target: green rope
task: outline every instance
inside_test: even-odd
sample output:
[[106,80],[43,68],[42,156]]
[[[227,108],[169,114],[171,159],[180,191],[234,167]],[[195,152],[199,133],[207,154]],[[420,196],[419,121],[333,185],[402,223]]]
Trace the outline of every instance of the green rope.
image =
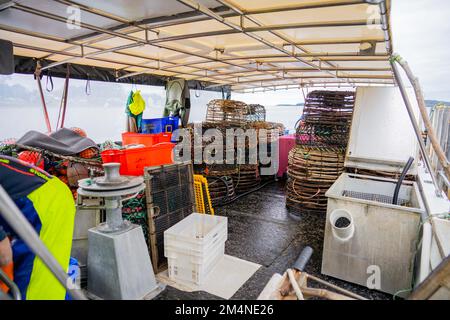
[[149,235],[148,220],[145,193],[145,191],[141,191],[136,197],[124,202],[122,210],[122,217],[127,220],[134,224],[140,225],[142,227],[145,239],[148,244]]

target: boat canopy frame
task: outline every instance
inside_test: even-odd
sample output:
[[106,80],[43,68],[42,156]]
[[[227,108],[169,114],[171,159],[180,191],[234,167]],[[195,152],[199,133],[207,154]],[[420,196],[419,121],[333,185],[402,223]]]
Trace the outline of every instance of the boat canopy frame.
[[74,76],[79,78],[97,75],[99,80],[161,84],[168,78],[185,78],[191,88],[247,92],[257,89],[270,90],[320,85],[350,87],[369,85],[394,85],[395,81],[389,61],[393,49],[390,25],[390,0],[279,0],[275,2],[267,0],[135,0],[127,5],[123,1],[51,0],[0,1],[0,38],[13,41],[17,72],[29,72],[30,59],[41,60],[41,73],[68,63],[80,66]]

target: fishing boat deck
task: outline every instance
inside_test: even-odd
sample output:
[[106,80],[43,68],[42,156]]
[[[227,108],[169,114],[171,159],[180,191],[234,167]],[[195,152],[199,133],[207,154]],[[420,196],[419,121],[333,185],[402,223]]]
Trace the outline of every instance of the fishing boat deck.
[[[294,263],[302,249],[307,245],[313,247],[314,253],[305,270],[308,273],[369,299],[392,299],[390,295],[386,294],[325,276],[320,273],[321,267],[325,220],[325,215],[301,214],[297,217],[292,216],[285,205],[284,192],[284,183],[280,181],[271,184],[228,205],[216,209],[216,215],[228,216],[228,239],[226,243],[225,253],[243,259],[256,263],[261,264],[261,268],[237,291],[231,299],[256,299],[274,273],[282,274]],[[184,292],[168,286],[156,299],[166,300],[173,299],[177,300],[194,299],[221,299],[204,291],[190,292]]]

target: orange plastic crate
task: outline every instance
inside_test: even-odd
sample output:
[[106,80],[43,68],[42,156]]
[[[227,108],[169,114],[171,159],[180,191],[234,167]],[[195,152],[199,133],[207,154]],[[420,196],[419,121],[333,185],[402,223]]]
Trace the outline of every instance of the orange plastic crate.
[[172,134],[170,133],[145,134],[137,133],[133,133],[127,132],[122,134],[122,144],[124,145],[139,144],[145,145],[146,147],[150,147],[157,144],[165,142],[170,142],[171,140]]
[[106,150],[101,153],[102,159],[104,163],[117,162],[121,164],[120,171],[120,175],[125,175],[140,176],[144,174],[144,167],[153,166],[173,163],[173,149],[175,144],[168,142],[163,142],[149,147],[125,149],[126,150]]

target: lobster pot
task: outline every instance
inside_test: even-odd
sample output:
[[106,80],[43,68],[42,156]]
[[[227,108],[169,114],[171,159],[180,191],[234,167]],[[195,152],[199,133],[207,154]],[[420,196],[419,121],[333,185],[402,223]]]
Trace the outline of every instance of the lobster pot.
[[244,102],[231,100],[224,100],[216,99],[210,101],[207,106],[207,110],[206,119],[207,122],[225,122],[240,125],[246,124],[247,118],[248,106]]
[[301,146],[297,146],[289,152],[289,161],[287,173],[288,178],[286,188],[287,188],[286,203],[288,207],[293,209],[294,214],[299,212],[310,213],[325,213],[327,205],[327,200],[325,193],[337,179],[344,170],[345,149],[333,149],[313,148]]
[[[236,125],[224,122],[202,122],[201,132],[191,124],[188,127],[191,134],[192,156],[192,160],[194,160],[194,154],[200,154],[205,155],[205,147],[208,151],[208,156],[216,156],[220,149],[222,149],[222,159],[226,160],[226,138],[227,130],[235,130],[240,129],[245,130],[245,125]],[[217,130],[216,134],[221,134],[222,139],[217,139],[212,135],[207,134],[210,129]],[[256,141],[253,142],[246,138],[245,141],[244,148],[246,148],[250,145],[254,145],[256,148]],[[234,147],[235,149],[234,156],[236,156],[238,138],[234,138]]]
[[[254,121],[256,122],[249,123],[248,126],[249,129],[255,129],[259,145],[260,143],[270,143],[276,140],[284,134],[285,129],[284,125],[280,123],[260,121]],[[262,130],[265,130],[264,134]]]
[[251,190],[259,186],[260,185],[261,177],[260,177],[258,165],[240,165],[238,168],[238,172],[233,175],[232,177],[236,194],[241,194]]
[[[270,122],[264,122],[259,122],[248,123],[250,128],[255,129],[257,136],[258,145],[257,154],[257,160],[260,168],[266,168],[272,166],[272,161],[266,163],[267,160],[261,158],[261,153],[264,149],[266,154],[262,156],[270,158],[274,155],[277,155],[277,151],[272,149],[272,144],[278,142],[279,137],[283,135],[285,130],[284,125],[280,123]],[[269,179],[273,176],[265,176]]]
[[234,164],[210,164],[212,165],[205,164],[200,165],[195,165],[194,170],[196,174],[201,174],[207,178],[209,191],[211,200],[213,207],[219,204],[225,203],[235,198],[236,194],[233,182],[232,175],[238,174],[238,166]]
[[305,102],[302,121],[300,121],[296,131],[296,144],[313,147],[330,147],[345,148],[348,142],[350,129],[355,101],[355,92],[331,91],[312,91],[308,96]]
[[236,196],[235,187],[234,189],[233,179],[229,176],[208,176],[207,178],[210,195],[211,200],[213,207],[227,202],[233,200]]
[[257,104],[249,104],[247,108],[246,117],[246,121],[250,122],[259,121],[265,121],[266,119],[266,111],[264,106]]

